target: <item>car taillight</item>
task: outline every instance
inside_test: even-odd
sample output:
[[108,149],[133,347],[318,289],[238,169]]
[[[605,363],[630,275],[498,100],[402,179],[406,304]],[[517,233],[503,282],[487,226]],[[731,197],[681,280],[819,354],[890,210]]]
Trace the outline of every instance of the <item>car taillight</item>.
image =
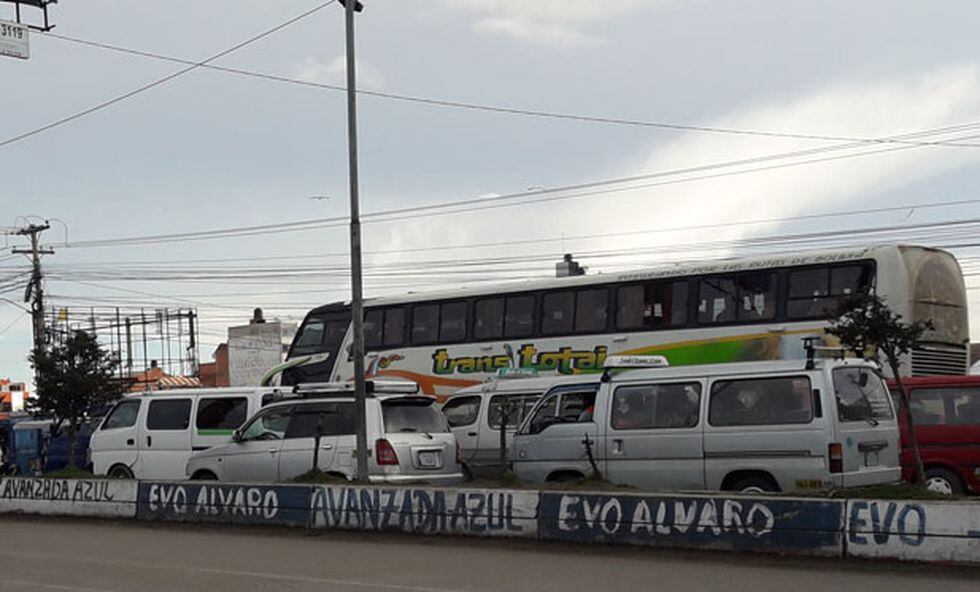
[[385,439],[378,439],[375,444],[376,460],[377,465],[381,466],[386,465],[398,465],[399,463],[396,452],[390,443]]
[[841,443],[831,443],[828,447],[828,451],[829,469],[830,473],[843,473],[843,451]]

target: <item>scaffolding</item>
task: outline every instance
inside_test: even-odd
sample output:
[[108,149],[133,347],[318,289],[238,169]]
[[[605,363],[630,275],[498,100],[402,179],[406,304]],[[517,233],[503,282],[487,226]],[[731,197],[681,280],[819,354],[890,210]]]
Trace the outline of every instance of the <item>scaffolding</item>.
[[199,377],[198,315],[196,309],[102,307],[76,308],[59,307],[46,310],[48,343],[63,343],[66,336],[78,331],[82,331],[95,335],[104,348],[112,354],[118,362],[116,375],[120,378],[132,378],[155,367],[172,376]]

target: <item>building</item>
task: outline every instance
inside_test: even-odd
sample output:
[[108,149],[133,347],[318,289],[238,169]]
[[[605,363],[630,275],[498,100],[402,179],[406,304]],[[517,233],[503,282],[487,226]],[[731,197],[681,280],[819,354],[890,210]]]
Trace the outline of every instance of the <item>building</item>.
[[230,386],[229,369],[229,356],[227,343],[221,343],[215,350],[213,356],[214,362],[200,364],[200,376],[201,382],[204,386],[213,387],[225,387]]
[[267,372],[282,363],[289,342],[296,331],[296,324],[277,321],[266,321],[261,308],[256,308],[253,316],[248,325],[229,327],[227,345],[229,386],[258,386]]
[[8,379],[0,379],[0,415],[8,414],[13,411],[22,411],[29,394],[26,383],[20,382],[14,382]]
[[198,388],[202,386],[202,381],[196,377],[180,376],[175,376],[167,374],[157,365],[156,361],[152,361],[151,366],[147,371],[137,374],[132,377],[133,382],[130,388],[130,392],[138,392],[175,389],[184,388]]

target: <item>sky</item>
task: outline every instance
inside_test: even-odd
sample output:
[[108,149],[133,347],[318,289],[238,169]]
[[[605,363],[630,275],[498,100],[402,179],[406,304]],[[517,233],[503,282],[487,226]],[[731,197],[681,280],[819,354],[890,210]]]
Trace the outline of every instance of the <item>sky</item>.
[[[356,18],[360,90],[359,108],[361,196],[369,296],[553,274],[554,262],[569,251],[595,274],[685,260],[797,250],[786,242],[760,247],[759,238],[836,231],[835,245],[892,240],[937,246],[970,244],[976,226],[927,228],[922,225],[980,218],[980,44],[974,30],[980,11],[976,2],[733,0],[364,0],[365,11]],[[199,68],[46,131],[6,142],[177,72],[187,65],[93,46],[99,44],[198,62],[322,5],[324,1],[205,3],[183,0],[61,1],[50,9],[56,37],[32,32],[30,60],[0,60],[0,229],[49,218],[52,227],[42,238],[56,253],[45,257],[46,289],[54,306],[84,311],[89,306],[197,307],[203,330],[202,362],[231,326],[246,321],[258,305],[271,317],[298,321],[308,307],[348,297],[348,239],[343,224],[208,240],[100,244],[95,241],[345,217],[348,203],[343,13],[332,4],[211,63],[277,79]],[[0,298],[0,376],[29,381],[30,322],[21,307],[22,289],[10,289]],[[980,310],[980,248],[957,247],[973,311]],[[0,287],[23,276],[27,261],[5,253],[25,240],[5,235],[0,261]],[[462,200],[469,205],[383,220],[372,213]],[[395,99],[389,95],[532,112],[537,115]],[[980,341],[980,315],[973,313],[970,336]],[[0,20],[13,14],[0,4]]]

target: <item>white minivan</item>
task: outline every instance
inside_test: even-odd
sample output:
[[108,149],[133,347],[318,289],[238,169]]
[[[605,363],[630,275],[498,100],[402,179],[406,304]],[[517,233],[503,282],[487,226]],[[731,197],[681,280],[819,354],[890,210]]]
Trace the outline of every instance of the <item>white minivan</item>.
[[[874,363],[852,359],[819,359],[811,360],[736,363],[622,371],[616,375],[605,374],[596,385],[557,385],[541,398],[515,436],[511,458],[517,477],[535,482],[583,479],[597,470],[609,482],[654,490],[726,490],[752,492],[824,489],[896,482],[900,479],[899,436],[895,413],[884,382]],[[584,405],[594,405],[594,413],[574,415]]]
[[263,399],[271,400],[273,390],[268,388],[224,388],[157,391],[126,396],[108,413],[91,437],[89,451],[94,474],[118,478],[133,478],[153,480],[178,480],[184,478],[185,466],[192,453],[229,441],[234,431],[263,406]]
[[[598,384],[599,375],[582,375],[562,377],[539,377],[532,375],[510,375],[504,374],[490,379],[486,382],[458,390],[444,402],[442,409],[459,444],[464,470],[470,478],[491,478],[500,476],[507,468],[507,462],[501,463],[501,428],[503,424],[505,448],[509,451],[517,428],[531,411],[542,394],[557,385]],[[577,416],[582,410],[574,411]]]

